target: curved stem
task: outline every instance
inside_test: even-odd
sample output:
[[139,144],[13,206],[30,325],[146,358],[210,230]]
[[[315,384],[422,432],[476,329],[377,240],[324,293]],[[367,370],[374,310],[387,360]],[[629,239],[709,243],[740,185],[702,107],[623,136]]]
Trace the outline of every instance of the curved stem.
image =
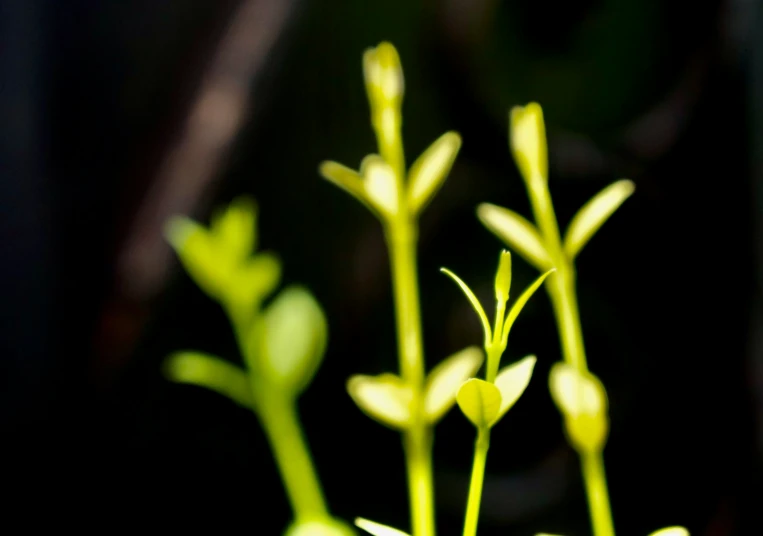
[[463,536],[476,536],[484,479],[485,470],[490,438],[490,432],[488,428],[479,428],[478,435],[475,444],[475,449],[469,491],[463,532]]

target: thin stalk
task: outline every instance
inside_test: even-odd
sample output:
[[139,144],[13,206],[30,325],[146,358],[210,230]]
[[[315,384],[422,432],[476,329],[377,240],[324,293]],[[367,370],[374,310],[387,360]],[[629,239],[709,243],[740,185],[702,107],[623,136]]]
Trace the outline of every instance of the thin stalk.
[[475,449],[466,512],[463,532],[463,536],[476,536],[480,509],[486,463],[490,439],[490,429],[480,427],[475,445]]
[[297,521],[331,518],[324,497],[298,418],[295,400],[287,398],[276,392],[268,392],[266,396],[259,397],[257,413],[270,445],[290,503]]
[[407,467],[412,530],[414,536],[431,536],[435,535],[432,465],[432,430],[425,421],[423,402],[424,368],[422,334],[416,261],[416,223],[405,216],[406,212],[401,210],[401,215],[387,228],[387,239],[390,256],[394,294],[401,376],[412,389],[413,397],[411,404],[411,424],[404,434],[403,441]]
[[[561,348],[565,361],[582,372],[588,371],[575,283],[576,276],[573,264],[567,257],[564,251],[557,220],[545,178],[535,176],[528,183],[528,190],[534,215],[553,265],[557,271],[549,277],[547,289],[551,300],[560,337]],[[605,476],[604,462],[601,454],[580,453],[588,504],[595,536],[615,536],[609,498]]]
[[581,460],[587,495],[590,515],[592,522],[594,536],[614,536],[614,530],[603,459],[600,452],[591,452],[582,454]]

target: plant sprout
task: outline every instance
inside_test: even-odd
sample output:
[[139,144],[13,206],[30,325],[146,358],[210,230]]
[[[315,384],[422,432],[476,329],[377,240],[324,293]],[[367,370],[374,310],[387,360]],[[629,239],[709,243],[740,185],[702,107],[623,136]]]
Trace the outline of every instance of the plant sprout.
[[179,351],[170,356],[165,365],[166,374],[173,381],[201,386],[224,395],[257,415],[269,441],[294,514],[294,521],[286,532],[287,536],[349,536],[355,533],[348,525],[330,515],[298,418],[296,401],[300,393],[309,385],[323,358],[327,342],[327,323],[324,313],[310,292],[300,286],[290,286],[282,291],[263,309],[263,302],[276,288],[280,279],[280,262],[272,253],[256,253],[256,208],[253,199],[240,198],[233,201],[227,209],[213,215],[210,227],[206,228],[186,217],[175,217],[166,226],[166,235],[187,272],[201,289],[223,307],[232,325],[244,363],[242,368],[218,357],[196,351]]
[[365,156],[358,172],[335,162],[323,162],[320,167],[321,175],[353,196],[372,211],[382,223],[390,257],[394,296],[400,373],[375,376],[353,376],[348,382],[348,391],[361,410],[378,421],[402,432],[408,482],[412,532],[414,536],[433,536],[435,532],[432,463],[433,426],[455,402],[456,388],[479,369],[483,359],[478,347],[468,348],[450,357],[426,375],[423,350],[416,256],[418,232],[418,216],[444,182],[452,166],[461,144],[460,136],[453,131],[442,135],[406,170],[401,131],[404,82],[402,69],[397,51],[390,43],[384,42],[365,52],[363,58],[364,78],[371,111],[371,122],[377,138],[378,154]]
[[[571,220],[562,240],[548,188],[548,170],[547,147],[542,109],[536,102],[513,108],[510,114],[510,147],[527,189],[537,226],[511,210],[489,204],[481,204],[477,211],[479,218],[486,227],[534,266],[544,272],[552,268],[557,269],[546,285],[554,310],[564,361],[552,367],[549,380],[552,396],[563,417],[568,440],[580,457],[594,536],[611,536],[615,535],[602,453],[608,433],[607,398],[604,386],[588,369],[580,320],[575,284],[576,277],[574,260],[597,230],[634,191],[634,184],[628,180],[620,180],[607,187],[585,204]],[[659,536],[678,536],[684,528],[672,526]]]
[[456,282],[464,293],[481,320],[484,332],[484,346],[487,357],[486,380],[472,378],[461,385],[457,393],[457,403],[464,414],[477,429],[477,436],[463,532],[463,536],[476,536],[487,455],[490,443],[490,430],[517,401],[529,383],[536,360],[535,356],[529,356],[499,371],[500,360],[507,347],[509,333],[514,322],[528,300],[554,270],[550,270],[538,277],[534,283],[523,292],[506,315],[506,306],[509,298],[511,283],[511,253],[502,250],[495,279],[496,314],[492,330],[485,312],[473,292],[458,276],[446,269],[441,270]]

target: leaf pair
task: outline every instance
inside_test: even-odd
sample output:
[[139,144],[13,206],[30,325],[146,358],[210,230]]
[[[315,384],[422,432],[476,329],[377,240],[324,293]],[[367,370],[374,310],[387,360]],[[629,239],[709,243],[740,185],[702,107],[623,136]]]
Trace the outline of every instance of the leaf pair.
[[[319,169],[322,176],[352,195],[378,215],[384,219],[394,218],[399,212],[400,197],[399,185],[393,169],[381,156],[374,154],[364,158],[361,164],[359,173],[347,167],[332,161],[323,162]],[[412,165],[408,174],[403,198],[409,214],[419,213],[430,200],[443,183],[451,169],[461,145],[461,138],[456,132],[448,132],[436,140]]]
[[[265,382],[276,387],[287,396],[296,396],[310,383],[322,360],[327,342],[327,322],[323,311],[310,293],[302,287],[293,286],[283,290],[264,311],[258,323],[259,329],[253,330],[250,336],[256,348],[249,363],[249,372],[216,357],[199,352],[189,351],[174,353],[168,360],[165,370],[170,379],[177,382],[199,385],[227,396],[241,406],[253,408],[252,383]],[[255,374],[251,379],[248,374]]]
[[580,371],[565,362],[555,363],[550,372],[549,379],[549,387],[554,401],[565,419],[565,427],[571,443],[579,452],[598,452],[602,450],[606,442],[609,427],[607,411],[608,402],[605,388],[599,379],[589,371]]
[[[512,210],[487,203],[479,204],[477,212],[479,219],[487,228],[523,257],[526,261],[542,271],[546,270],[552,266],[552,261],[539,231],[532,223]],[[634,191],[634,183],[629,180],[620,180],[606,187],[590,200],[578,211],[569,224],[563,242],[563,249],[566,256],[571,262],[603,224]]]
[[525,390],[530,380],[536,360],[535,356],[529,356],[516,363],[506,367],[499,372],[494,383],[488,382],[477,378],[473,378],[463,383],[458,391],[456,399],[459,406],[466,417],[479,429],[488,429],[494,426],[516,402]]
[[280,262],[271,253],[253,254],[256,246],[256,207],[254,201],[246,197],[236,198],[224,211],[213,214],[209,229],[186,217],[178,216],[171,219],[165,228],[166,238],[175,250],[186,271],[203,291],[215,300],[238,310],[252,309],[276,288],[280,279],[281,271]]
[[[387,373],[376,376],[356,375],[350,378],[347,385],[348,392],[360,409],[372,418],[394,429],[404,430],[411,424],[411,403],[413,399],[412,387],[397,375]],[[446,359],[435,367],[428,375],[424,390],[424,413],[427,423],[435,423],[441,419],[454,403],[459,386],[468,378],[475,374],[483,362],[482,351],[476,347],[469,347]]]
[[488,356],[487,373],[487,379],[492,381],[498,371],[500,357],[507,346],[509,333],[519,314],[530,298],[554,270],[550,270],[538,277],[519,297],[514,303],[504,318],[503,313],[509,296],[511,281],[511,254],[504,250],[501,254],[495,280],[495,293],[498,304],[498,309],[493,328],[491,328],[487,315],[474,293],[462,279],[448,269],[442,268],[441,271],[455,281],[467,298],[480,319],[484,333],[484,346]]

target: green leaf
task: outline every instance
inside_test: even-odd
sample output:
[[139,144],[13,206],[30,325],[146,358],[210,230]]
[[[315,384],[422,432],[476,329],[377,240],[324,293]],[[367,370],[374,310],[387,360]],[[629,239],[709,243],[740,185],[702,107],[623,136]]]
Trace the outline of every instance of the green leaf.
[[414,163],[409,172],[408,202],[411,213],[417,213],[424,208],[444,182],[452,167],[461,145],[461,137],[455,132],[448,132],[431,144]]
[[535,356],[528,356],[523,359],[513,364],[502,369],[498,374],[495,381],[495,385],[501,393],[501,402],[499,412],[491,426],[500,420],[517,401],[524,392],[529,383],[537,360]]
[[459,406],[464,414],[478,429],[489,428],[495,421],[499,413],[501,405],[501,394],[498,388],[493,384],[477,378],[472,378],[462,384],[458,391],[456,399]]
[[372,205],[382,214],[389,218],[398,212],[398,186],[394,171],[384,159],[378,155],[373,154],[365,157],[362,162],[360,172],[363,178],[363,184],[367,198]]
[[234,264],[242,261],[253,253],[256,243],[256,205],[252,197],[242,196],[235,199],[220,213],[215,214],[211,220],[210,231],[213,239],[217,245],[218,254],[226,257]]
[[461,289],[478,315],[482,324],[485,335],[485,346],[489,345],[492,335],[492,331],[487,316],[478,299],[464,281],[452,272],[445,268],[441,268],[440,271],[451,278]]
[[409,386],[398,376],[391,374],[382,374],[378,376],[355,375],[348,380],[347,387],[348,392],[358,407],[369,416],[381,423],[395,429],[404,429],[410,424],[410,405],[412,398],[412,392]]
[[425,390],[425,409],[427,421],[433,423],[439,421],[455,402],[456,394],[460,385],[475,374],[484,361],[483,353],[481,349],[475,346],[471,346],[449,357],[436,366],[428,375]]
[[368,201],[361,176],[355,171],[341,164],[331,161],[326,161],[320,164],[319,173],[326,179],[350,194],[367,207],[374,211]]
[[634,191],[635,187],[633,182],[629,180],[620,180],[605,188],[585,204],[575,215],[568,226],[564,240],[564,249],[567,256],[570,260],[574,259],[580,251],[601,226]]
[[649,536],[689,536],[689,531],[683,527],[679,526],[674,526],[670,527],[664,528],[650,534]]
[[502,342],[505,347],[508,340],[508,336],[512,326],[519,314],[530,298],[543,283],[545,280],[555,269],[551,269],[540,276],[524,291],[512,306],[508,314],[502,329]]
[[533,224],[518,214],[508,209],[487,203],[478,205],[477,213],[478,217],[483,224],[500,239],[532,265],[542,271],[549,269],[552,264],[540,234]]
[[323,311],[311,293],[303,287],[291,286],[280,293],[264,312],[264,331],[261,342],[260,361],[263,371],[270,381],[294,393],[299,393],[310,383],[323,358],[327,342],[328,332],[327,322]]
[[200,289],[213,298],[219,299],[224,282],[228,280],[231,270],[228,259],[220,256],[216,244],[207,229],[189,218],[178,216],[170,219],[165,227],[165,237],[176,252],[181,263],[186,271]]
[[375,536],[409,536],[408,534],[394,528],[359,517],[354,520],[356,526]]
[[180,383],[192,384],[204,387],[226,396],[241,406],[251,409],[253,408],[253,399],[249,380],[246,372],[240,368],[217,357],[200,352],[192,351],[181,351],[173,354],[165,361],[164,368],[165,375],[171,380]]

